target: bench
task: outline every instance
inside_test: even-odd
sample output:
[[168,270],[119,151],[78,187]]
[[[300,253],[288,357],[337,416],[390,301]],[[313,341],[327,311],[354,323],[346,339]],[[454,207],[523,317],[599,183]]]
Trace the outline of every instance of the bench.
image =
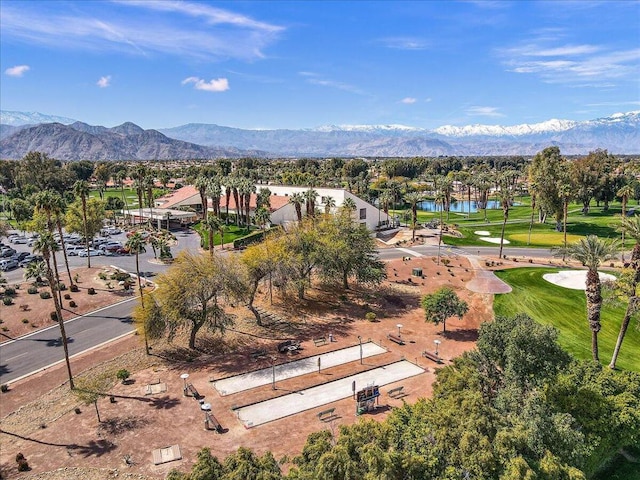
[[324,345],[326,345],[327,341],[327,338],[325,337],[321,337],[313,339],[313,341],[316,347]]
[[260,349],[261,350],[257,350],[251,353],[251,356],[254,361],[258,359],[266,356],[267,354],[266,350]]
[[329,408],[318,413],[317,415],[320,421],[321,421],[325,422],[336,417],[335,410],[335,408]]
[[405,345],[405,343],[403,339],[399,336],[397,336],[393,334],[388,334],[387,337],[390,340],[400,345]]
[[206,416],[205,424],[205,428],[209,430],[212,429],[216,431],[218,434],[223,433],[224,430],[221,425],[212,413],[207,413]]
[[193,384],[189,383],[184,389],[184,395],[187,396],[191,396],[197,400],[199,400],[200,396],[197,390],[193,385]]
[[422,352],[422,356],[431,360],[439,364],[443,363],[442,359],[437,355],[433,353],[429,352],[425,350],[425,351]]
[[396,399],[396,398],[400,398],[405,396],[407,395],[403,392],[404,386],[400,386],[389,390],[387,394],[388,394],[389,397]]

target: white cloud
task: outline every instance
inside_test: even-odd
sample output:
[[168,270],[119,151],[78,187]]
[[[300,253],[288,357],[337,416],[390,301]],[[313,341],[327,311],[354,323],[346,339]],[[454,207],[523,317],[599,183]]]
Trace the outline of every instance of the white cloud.
[[406,97],[401,100],[401,103],[406,104],[412,104],[416,103],[417,99],[412,97]]
[[426,49],[431,45],[426,40],[418,38],[404,37],[389,37],[380,39],[380,42],[388,48],[404,50],[422,50]]
[[248,60],[264,58],[263,50],[277,40],[284,27],[256,20],[243,15],[197,3],[170,1],[134,1],[121,2],[105,3],[101,9],[84,10],[82,2],[74,9],[54,9],[55,2],[34,5],[27,2],[19,5],[3,2],[2,13],[3,37],[56,48],[98,51],[122,51],[135,55],[170,55],[193,58],[206,61],[229,58]]
[[194,89],[212,92],[222,92],[230,89],[229,84],[226,78],[211,79],[208,83],[204,80],[197,77],[189,77],[181,81],[182,85],[189,84],[194,84]]
[[27,65],[16,65],[18,66],[11,67],[6,69],[5,72],[6,75],[16,77],[21,77],[31,68]]
[[467,115],[472,116],[498,117],[504,117],[505,115],[499,112],[497,107],[479,106],[472,106],[466,109]]
[[110,86],[111,84],[111,77],[112,76],[108,75],[106,76],[102,76],[96,83],[97,86],[101,88],[106,88]]

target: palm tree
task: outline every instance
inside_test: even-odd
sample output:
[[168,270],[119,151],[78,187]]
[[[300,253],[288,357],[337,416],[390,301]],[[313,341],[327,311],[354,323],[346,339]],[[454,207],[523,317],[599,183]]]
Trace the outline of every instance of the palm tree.
[[250,210],[250,206],[251,194],[256,192],[255,184],[248,179],[243,179],[240,183],[239,187],[241,192],[243,195],[244,202],[245,222],[247,228],[249,228],[250,220],[250,215],[249,217]]
[[209,186],[209,179],[203,175],[199,175],[196,179],[194,184],[199,193],[201,199],[202,209],[202,218],[204,221],[207,217],[208,212],[207,211],[207,190]]
[[297,192],[292,194],[289,200],[289,203],[293,204],[295,209],[298,222],[301,223],[302,221],[302,205],[304,202],[304,198],[303,194]]
[[[138,283],[141,305],[144,310],[144,298],[140,275],[139,262],[139,254],[146,252],[145,245],[147,243],[140,232],[134,232],[128,239],[125,245],[129,252],[135,253],[136,274]],[[145,328],[145,349],[148,356],[150,354],[146,330]]]
[[503,221],[501,231],[499,254],[498,258],[501,259],[503,251],[505,229],[509,216],[509,212],[512,200],[513,200],[513,193],[510,188],[508,176],[508,172],[507,172],[501,176],[500,181],[500,189],[499,194],[500,198],[501,206],[503,210]]
[[220,217],[220,200],[222,192],[221,182],[219,176],[215,176],[210,178],[207,184],[206,191],[206,195],[210,197],[212,205],[213,213],[215,216]]
[[417,224],[417,204],[422,201],[423,197],[419,192],[410,192],[404,196],[404,200],[411,205],[412,221],[412,241],[415,241],[415,232]]
[[336,207],[336,203],[334,198],[328,195],[325,199],[325,204],[324,208],[325,214],[326,215],[328,216],[331,212],[332,209]]
[[214,238],[215,232],[219,231],[222,225],[220,218],[213,215],[209,215],[202,223],[204,228],[208,233],[208,246],[210,254],[213,255],[214,253]]
[[[617,191],[616,195],[621,198],[621,215],[623,219],[626,217],[626,209],[629,198],[634,195],[634,188],[630,184],[626,184]],[[621,227],[622,259],[624,263],[624,249],[625,235],[626,229]]]
[[24,275],[25,280],[34,279],[36,284],[37,285],[42,283],[42,277],[46,275],[47,271],[46,269],[46,265],[44,261],[38,261],[29,263],[25,268]]
[[636,216],[630,218],[623,215],[621,225],[622,230],[627,232],[629,236],[635,240],[635,244],[631,254],[630,266],[635,271],[630,281],[628,305],[622,322],[612,357],[609,368],[615,369],[618,355],[632,316],[637,311],[638,301],[636,290],[640,281],[640,217]]
[[90,190],[87,181],[77,181],[73,186],[73,193],[75,197],[80,197],[82,203],[83,223],[85,243],[86,248],[87,252],[87,267],[91,269],[91,264],[89,252],[89,237],[87,229],[87,199]]
[[51,232],[47,231],[42,233],[34,245],[33,250],[42,254],[46,267],[46,276],[53,299],[57,318],[60,331],[66,365],[68,373],[70,387],[72,390],[75,388],[69,358],[68,343],[62,313],[61,303],[55,291],[59,291],[59,279],[56,266],[55,271],[51,268],[51,258],[53,258],[55,264],[55,251],[59,248]]
[[342,206],[340,207],[344,210],[348,211],[350,215],[356,210],[357,206],[355,202],[352,198],[349,197],[344,200]]
[[[565,182],[566,183],[561,183],[558,190],[562,199],[563,209],[563,234],[564,238],[563,243],[565,252],[567,248],[567,230],[568,208],[569,202],[573,191],[572,187],[569,183]],[[563,254],[563,261],[565,260],[565,256]]]
[[313,217],[315,216],[315,207],[316,199],[318,195],[317,191],[310,187],[304,194],[306,205],[306,211],[308,216]]
[[63,233],[62,222],[63,215],[66,208],[66,203],[63,197],[56,192],[52,199],[51,206],[61,244],[61,248],[70,285],[74,285],[73,279],[71,275],[69,265]]
[[603,240],[594,235],[589,235],[567,248],[565,253],[562,248],[558,250],[587,267],[586,285],[585,292],[587,307],[587,318],[592,334],[592,355],[594,361],[599,362],[598,347],[598,333],[601,329],[600,316],[603,301],[601,293],[601,284],[598,272],[601,263],[614,258],[618,250],[618,246],[617,242],[608,240]]
[[529,227],[528,234],[528,240],[527,245],[530,245],[531,239],[531,234],[533,225],[536,206],[536,182],[530,182],[528,189],[531,195],[531,214]]
[[[55,207],[54,206],[58,201],[59,195],[57,192],[50,190],[44,190],[33,195],[33,201],[37,209],[44,212],[46,216],[46,232],[51,234],[53,239],[53,222],[52,218]],[[58,250],[56,243],[56,250],[51,250],[54,268],[57,282],[59,282],[59,277],[57,259],[54,252]],[[62,296],[59,288],[57,289],[60,303],[62,303]],[[64,242],[62,236],[60,236],[60,240],[64,249]]]
[[262,230],[265,230],[266,226],[270,221],[270,214],[266,207],[261,207],[256,210],[254,216],[254,220],[257,225],[259,225]]
[[126,210],[127,210],[127,219],[130,215],[129,208],[124,189],[124,181],[126,177],[126,172],[120,169],[115,175],[114,181],[120,186],[121,192],[121,197]]
[[154,225],[152,223],[153,219],[153,207],[154,201],[153,194],[153,190],[155,183],[154,177],[151,175],[146,175],[143,180],[144,190],[146,195],[147,201],[147,207],[150,209],[149,222],[148,222],[151,227]]

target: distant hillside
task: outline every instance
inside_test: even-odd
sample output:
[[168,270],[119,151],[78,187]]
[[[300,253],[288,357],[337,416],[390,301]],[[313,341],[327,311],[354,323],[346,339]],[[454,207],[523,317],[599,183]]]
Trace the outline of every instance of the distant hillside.
[[129,122],[113,128],[95,127],[79,122],[68,125],[57,123],[48,123],[19,129],[0,139],[0,159],[21,159],[30,151],[40,151],[60,160],[158,160],[211,158],[251,156],[259,156],[262,152],[244,151],[234,148],[221,148],[198,145],[170,138],[155,130],[145,130]]

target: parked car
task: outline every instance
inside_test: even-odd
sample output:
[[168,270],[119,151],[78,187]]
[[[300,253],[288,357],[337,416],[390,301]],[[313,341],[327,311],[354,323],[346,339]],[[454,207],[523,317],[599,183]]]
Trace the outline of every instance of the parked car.
[[131,253],[127,247],[121,247],[113,252],[114,254],[121,255],[130,255]]
[[78,252],[78,257],[97,256],[102,255],[102,253],[100,250],[96,250],[91,248],[89,250],[83,249]]
[[0,261],[0,270],[5,271],[11,270],[19,267],[19,262],[13,259],[6,259],[8,260],[4,260]]
[[79,254],[80,251],[85,250],[86,250],[86,246],[76,245],[70,245],[66,247],[66,249],[67,255],[71,256],[75,256]]
[[13,256],[13,255],[18,252],[14,249],[9,247],[1,249],[0,252],[0,257],[6,258],[9,257]]
[[121,248],[122,248],[122,243],[118,242],[109,241],[100,245],[98,248],[103,251],[115,251]]
[[11,259],[15,260],[18,262],[22,261],[24,259],[30,255],[28,252],[19,252],[11,256]]
[[109,240],[108,238],[100,237],[96,237],[92,242],[93,247],[96,248],[98,247],[104,243],[108,242]]
[[25,268],[28,264],[36,262],[43,261],[43,257],[40,255],[35,255],[31,254],[26,257],[21,261],[19,262],[19,266]]
[[18,236],[20,237],[15,237],[10,241],[15,244],[26,244],[29,242],[30,238],[22,236]]

